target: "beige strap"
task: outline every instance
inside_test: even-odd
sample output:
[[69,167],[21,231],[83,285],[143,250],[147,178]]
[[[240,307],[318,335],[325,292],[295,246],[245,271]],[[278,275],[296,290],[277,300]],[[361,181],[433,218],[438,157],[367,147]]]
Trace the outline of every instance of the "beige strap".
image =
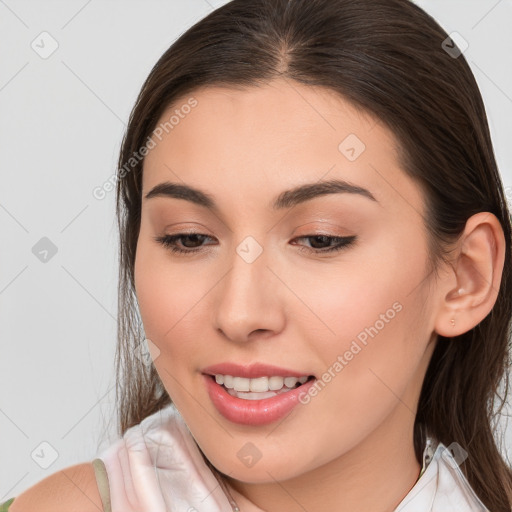
[[103,512],[112,512],[111,506],[110,495],[110,489],[109,485],[108,476],[104,462],[101,459],[97,458],[92,461],[95,474],[97,484],[103,506]]

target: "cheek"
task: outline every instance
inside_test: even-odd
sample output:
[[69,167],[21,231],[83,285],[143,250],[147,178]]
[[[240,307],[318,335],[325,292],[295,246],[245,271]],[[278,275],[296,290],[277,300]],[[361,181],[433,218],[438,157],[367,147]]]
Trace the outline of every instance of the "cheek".
[[374,430],[397,408],[407,421],[415,405],[411,398],[420,385],[423,377],[419,370],[425,351],[426,341],[422,340],[425,330],[422,309],[423,298],[420,293],[407,295],[410,291],[409,287],[390,286],[391,280],[384,280],[381,275],[382,280],[373,283],[372,293],[363,293],[357,283],[346,280],[344,288],[335,287],[333,282],[325,294],[319,293],[311,307],[323,312],[322,319],[335,333],[323,328],[316,333],[310,328],[308,348],[313,360],[320,361],[317,390],[308,397],[303,397],[304,408],[310,408],[303,421],[304,433],[316,429],[320,419],[324,427],[325,436],[310,440],[314,452],[330,453],[327,446],[340,439],[346,440],[339,444],[341,450],[347,450]]
[[388,344],[400,343],[400,338],[390,331],[416,324],[408,317],[423,310],[414,292],[425,277],[425,256],[420,247],[413,247],[414,239],[409,242],[410,247],[406,246],[403,240],[381,236],[374,239],[372,244],[363,245],[352,253],[348,252],[337,262],[329,262],[324,265],[313,263],[308,270],[299,273],[289,270],[284,278],[302,302],[294,307],[302,309],[305,314],[294,316],[302,319],[302,334],[316,336],[315,345],[324,347],[330,358],[349,349],[352,340],[358,340],[363,344],[372,338],[387,339]]
[[416,371],[425,352],[430,333],[428,331],[428,284],[426,279],[425,254],[420,246],[413,247],[414,239],[409,242],[409,248],[403,240],[383,240],[381,244],[377,244],[366,254],[358,253],[357,259],[346,258],[337,270],[333,264],[321,272],[302,275],[295,283],[297,294],[314,314],[303,315],[300,328],[308,341],[310,350],[318,356],[325,370],[325,380],[334,383],[330,392],[344,395],[336,399],[357,410],[358,404],[394,400],[390,388],[400,394],[415,377]]
[[146,337],[155,343],[164,357],[154,362],[156,366],[165,360],[167,364],[182,361],[185,353],[197,350],[200,344],[200,337],[194,335],[202,324],[197,315],[200,310],[199,305],[209,290],[208,279],[198,279],[193,271],[184,271],[182,265],[170,263],[169,254],[157,247],[152,247],[146,242],[142,241],[138,244],[135,262],[135,284],[140,313]]
[[[159,352],[157,357],[153,358],[153,364],[169,396],[180,411],[186,410],[191,398],[186,390],[190,388],[190,377],[197,369],[194,365],[196,355],[201,352],[201,326],[204,326],[204,320],[197,317],[200,310],[201,298],[205,296],[208,286],[206,281],[194,278],[194,273],[184,272],[182,266],[170,264],[168,255],[163,251],[142,242],[138,244],[135,265],[135,285],[140,314],[144,329],[145,336],[158,347]],[[206,283],[201,287],[201,282]]]

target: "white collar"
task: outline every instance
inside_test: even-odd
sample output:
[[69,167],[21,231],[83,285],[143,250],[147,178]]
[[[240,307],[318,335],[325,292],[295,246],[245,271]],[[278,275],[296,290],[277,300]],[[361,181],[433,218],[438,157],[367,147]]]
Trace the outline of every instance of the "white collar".
[[[100,454],[108,474],[112,512],[137,512],[141,510],[155,512],[189,512],[194,509],[204,512],[232,512],[232,507],[214,475],[205,462],[189,430],[174,406],[170,405],[146,418],[139,424],[128,429],[124,435]],[[441,443],[435,443],[429,438],[423,457],[423,472],[416,484],[393,512],[489,512],[473,491],[456,461],[459,457]]]
[[455,442],[446,447],[443,443],[437,443],[429,437],[423,455],[423,463],[424,471],[416,483],[406,496],[396,508],[394,512],[489,512],[471,487],[459,466],[468,454]]

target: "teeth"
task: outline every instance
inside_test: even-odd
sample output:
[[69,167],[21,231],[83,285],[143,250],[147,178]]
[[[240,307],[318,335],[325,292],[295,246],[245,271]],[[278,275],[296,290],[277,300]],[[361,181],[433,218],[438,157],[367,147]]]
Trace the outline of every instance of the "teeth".
[[250,391],[250,379],[246,378],[238,377],[234,377],[233,384],[233,388],[237,391],[243,391],[247,392]]
[[294,377],[286,377],[284,380],[284,385],[290,388],[294,388],[296,384],[298,381],[298,379]]
[[284,384],[284,378],[282,377],[277,376],[273,376],[269,378],[269,389],[272,390],[278,390],[282,388]]
[[248,379],[250,382],[250,391],[253,392],[267,392],[269,389],[268,382],[269,384],[269,378],[267,377],[259,377],[261,378]]
[[[218,384],[223,385],[229,390],[236,392],[246,392],[246,399],[258,399],[265,398],[260,394],[272,391],[278,391],[285,387],[291,389],[295,388],[297,383],[303,384],[307,381],[308,377],[304,376],[299,378],[295,377],[284,377],[276,376],[252,378],[235,377],[228,375],[219,375],[215,375],[215,380]],[[253,393],[257,393],[258,397],[251,398]],[[274,392],[271,396],[275,396]]]

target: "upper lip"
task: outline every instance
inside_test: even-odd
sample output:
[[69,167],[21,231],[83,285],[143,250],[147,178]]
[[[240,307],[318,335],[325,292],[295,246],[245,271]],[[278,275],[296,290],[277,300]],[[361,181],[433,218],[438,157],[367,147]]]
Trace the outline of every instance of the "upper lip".
[[244,365],[228,362],[224,362],[207,367],[202,370],[202,373],[212,375],[228,375],[249,378],[255,378],[267,376],[298,377],[309,376],[312,374],[262,363],[253,363],[249,365]]

